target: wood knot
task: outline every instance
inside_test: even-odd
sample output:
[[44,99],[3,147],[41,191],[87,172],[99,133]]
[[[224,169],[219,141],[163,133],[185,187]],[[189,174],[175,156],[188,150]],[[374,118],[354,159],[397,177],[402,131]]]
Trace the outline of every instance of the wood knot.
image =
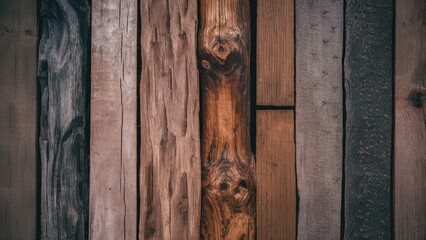
[[423,106],[423,96],[424,96],[422,92],[417,90],[412,90],[409,94],[408,99],[411,105],[419,108]]
[[206,60],[202,60],[201,65],[204,67],[202,68],[209,69],[210,69],[210,63]]

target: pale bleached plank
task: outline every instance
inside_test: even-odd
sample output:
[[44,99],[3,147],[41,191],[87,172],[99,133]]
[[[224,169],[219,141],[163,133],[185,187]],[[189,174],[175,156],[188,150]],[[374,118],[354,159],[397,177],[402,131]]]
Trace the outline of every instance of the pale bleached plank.
[[257,81],[257,105],[291,106],[294,105],[294,0],[259,0],[257,3]]
[[296,148],[297,178],[299,201],[298,228],[298,239],[340,239],[342,187],[342,170],[343,158],[342,154],[343,118],[342,61],[343,39],[343,0],[336,0],[314,1],[302,0],[296,2],[296,114]]
[[426,179],[426,110],[424,105],[426,98],[426,4],[425,0],[396,0],[396,9],[395,62],[395,151],[394,155],[395,161],[394,199],[395,235],[395,240],[414,239],[426,239],[426,189],[425,185]]
[[296,188],[295,155],[294,126],[294,114],[292,110],[284,110],[268,111],[261,110],[257,111],[256,144],[256,162],[257,194],[256,198],[257,204],[257,210],[256,214],[257,222],[257,239],[263,240],[274,239],[281,239],[296,240]]
[[197,26],[197,0],[160,0],[158,1],[141,1],[141,39],[142,75],[140,88],[141,124],[140,202],[140,214],[139,239],[199,239],[200,235],[201,189],[199,107],[199,88],[196,53]]
[[125,0],[117,1],[92,1],[92,42],[91,117],[90,176],[89,239],[137,239],[137,128],[136,124],[137,80],[137,0]]
[[37,189],[36,170],[37,162],[36,157],[37,139],[36,135],[37,87],[36,71],[37,61],[37,6],[36,1],[19,0],[15,1],[0,0],[0,94],[1,98],[0,105],[0,239],[9,240],[36,239],[36,233],[37,217],[36,212],[37,200],[36,193]]

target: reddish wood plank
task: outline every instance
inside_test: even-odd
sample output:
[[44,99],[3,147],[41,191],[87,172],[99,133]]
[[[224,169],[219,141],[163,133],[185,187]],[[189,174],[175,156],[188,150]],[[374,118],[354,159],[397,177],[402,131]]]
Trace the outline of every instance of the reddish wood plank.
[[256,167],[257,185],[257,239],[263,240],[270,239],[296,239],[296,191],[295,158],[294,121],[294,115],[293,111],[261,111],[257,111]]
[[291,106],[294,105],[294,0],[261,0],[257,2],[257,97],[257,105]]
[[396,240],[413,239],[426,239],[426,189],[425,185],[426,179],[426,110],[425,105],[426,97],[426,2],[422,0],[396,0],[396,39],[395,74],[395,150],[394,156],[395,162],[394,199],[394,227]]

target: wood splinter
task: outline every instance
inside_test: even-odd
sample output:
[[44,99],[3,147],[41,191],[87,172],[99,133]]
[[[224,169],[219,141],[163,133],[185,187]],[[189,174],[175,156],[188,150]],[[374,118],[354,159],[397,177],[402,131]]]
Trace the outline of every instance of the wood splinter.
[[250,98],[249,94],[250,78],[249,68],[250,62],[250,13],[248,0],[223,0],[217,1],[201,0],[200,4],[201,16],[201,26],[198,43],[198,56],[201,85],[201,119],[202,131],[201,135],[202,181],[202,220],[201,235],[202,239],[255,239],[255,195],[256,189],[254,173],[254,158],[250,148],[249,114]]

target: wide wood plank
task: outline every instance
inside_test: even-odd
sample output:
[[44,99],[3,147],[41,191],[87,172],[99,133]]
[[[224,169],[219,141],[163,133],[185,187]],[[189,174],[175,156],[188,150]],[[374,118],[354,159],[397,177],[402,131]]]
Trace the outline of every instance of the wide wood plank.
[[344,67],[345,76],[346,120],[345,186],[344,194],[345,204],[345,220],[344,239],[391,239],[392,231],[391,217],[392,199],[391,195],[392,137],[392,123],[393,101],[392,96],[393,80],[393,0],[372,0],[368,1],[346,0],[345,18],[346,40]]
[[426,239],[426,190],[425,186],[426,180],[426,110],[425,105],[426,97],[426,2],[422,0],[396,0],[396,31],[395,86],[395,168],[394,193],[395,239],[399,240],[408,239]]
[[257,62],[257,105],[290,106],[294,105],[294,0],[259,0],[257,3]]
[[278,110],[276,111],[263,110],[257,111],[256,150],[257,202],[257,239],[263,240],[272,239],[296,239],[296,191],[295,158],[294,123],[294,115],[293,111]]
[[91,117],[90,176],[90,207],[89,219],[90,223],[89,235],[90,239],[137,239],[137,128],[136,124],[137,102],[137,65],[137,0],[123,0],[119,1],[105,0],[92,2],[92,44]]
[[0,105],[0,239],[9,240],[36,239],[36,210],[37,200],[36,193],[37,189],[36,170],[36,119],[37,103],[36,99],[37,91],[36,69],[37,53],[37,6],[36,1],[17,0],[17,1],[0,0],[0,94],[1,98]]
[[142,76],[140,88],[141,124],[140,200],[140,214],[139,239],[200,239],[201,187],[199,116],[199,87],[196,55],[197,25],[197,0],[159,0],[157,1],[141,1],[141,21],[142,27],[141,38]]
[[88,211],[89,172],[88,153],[88,115],[87,111],[88,99],[87,94],[88,69],[89,29],[90,21],[88,17],[90,10],[88,1],[81,1],[78,8],[68,3],[54,0],[42,0],[40,14],[42,22],[39,55],[39,65],[38,74],[41,95],[40,118],[40,134],[39,139],[41,163],[41,239],[87,239]]
[[343,0],[310,1],[309,0],[296,1],[296,89],[296,148],[297,178],[299,201],[298,226],[298,239],[340,239],[341,216],[342,182],[343,115],[342,64],[343,34]]

